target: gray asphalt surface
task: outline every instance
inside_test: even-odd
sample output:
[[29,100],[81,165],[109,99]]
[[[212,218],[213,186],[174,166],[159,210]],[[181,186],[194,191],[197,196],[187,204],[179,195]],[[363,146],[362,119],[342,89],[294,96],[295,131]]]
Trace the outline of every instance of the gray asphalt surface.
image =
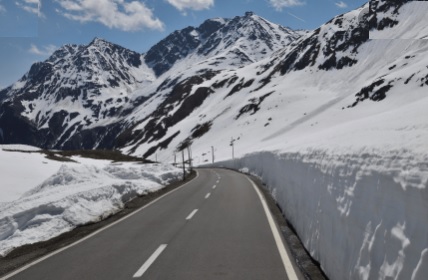
[[[172,279],[176,280],[209,279],[287,279],[286,273],[260,200],[250,183],[244,175],[231,171],[219,169],[198,170],[199,176],[189,183],[157,201],[134,215],[84,241],[32,266],[8,279],[150,279]],[[132,278],[162,245],[166,245],[163,250],[139,278]],[[191,213],[195,214],[190,218]]]

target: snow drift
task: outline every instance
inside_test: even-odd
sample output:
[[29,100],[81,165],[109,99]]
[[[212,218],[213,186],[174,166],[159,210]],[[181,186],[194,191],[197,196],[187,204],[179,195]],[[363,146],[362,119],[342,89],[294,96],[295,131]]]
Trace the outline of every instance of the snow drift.
[[99,221],[121,210],[126,202],[137,196],[158,190],[172,180],[178,179],[181,174],[179,169],[169,165],[153,164],[119,163],[112,163],[102,167],[93,165],[63,164],[57,172],[35,188],[28,191],[20,198],[16,200],[0,204],[0,256],[4,256],[16,247],[49,239],[71,230],[78,226]]

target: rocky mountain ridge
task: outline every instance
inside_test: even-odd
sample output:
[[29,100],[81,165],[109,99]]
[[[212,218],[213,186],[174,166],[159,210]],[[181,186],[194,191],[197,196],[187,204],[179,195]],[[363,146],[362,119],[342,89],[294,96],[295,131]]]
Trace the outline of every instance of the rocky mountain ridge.
[[[258,60],[290,43],[300,36],[299,33],[269,22],[251,13],[244,16],[227,19],[214,19],[206,21],[198,27],[190,27],[174,32],[144,54],[137,53],[99,38],[95,39],[87,45],[66,45],[57,50],[46,61],[33,64],[30,70],[17,83],[1,91],[0,97],[3,101],[0,110],[0,126],[5,132],[5,142],[19,142],[49,148],[71,149],[82,148],[114,148],[115,135],[128,126],[127,116],[167,83],[170,88],[172,76],[177,81],[185,68],[193,68],[194,63],[199,63],[203,73],[208,67],[211,72],[243,66]],[[146,88],[154,92],[145,91]],[[205,65],[208,59],[212,60]],[[159,78],[163,73],[165,77]]]

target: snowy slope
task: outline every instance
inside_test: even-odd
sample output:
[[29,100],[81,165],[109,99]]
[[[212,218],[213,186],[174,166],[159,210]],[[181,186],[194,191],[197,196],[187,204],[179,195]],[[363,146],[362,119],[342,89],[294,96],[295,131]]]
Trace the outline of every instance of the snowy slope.
[[428,39],[428,19],[425,14],[420,12],[428,10],[428,5],[427,1],[402,1],[395,3],[389,3],[386,1],[372,1],[371,9],[378,12],[382,12],[380,16],[375,16],[377,13],[370,19],[370,25],[372,28],[370,31],[370,39]]
[[33,151],[37,149],[26,146],[4,145],[0,151],[0,168],[2,175],[0,190],[2,194],[0,204],[0,256],[4,256],[16,247],[49,239],[71,230],[77,226],[99,221],[121,210],[126,202],[137,196],[156,191],[169,182],[181,178],[181,170],[168,165],[156,164],[122,163],[114,163],[104,160],[96,160],[73,157],[76,162],[58,162],[44,158],[39,154],[18,152],[14,150],[26,150]]

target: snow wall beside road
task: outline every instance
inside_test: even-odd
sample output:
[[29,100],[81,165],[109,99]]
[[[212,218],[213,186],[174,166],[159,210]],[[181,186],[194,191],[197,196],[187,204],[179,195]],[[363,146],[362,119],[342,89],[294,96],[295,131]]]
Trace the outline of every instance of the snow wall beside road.
[[144,164],[128,162],[118,163],[106,163],[102,161],[91,160],[92,164],[81,164],[70,162],[63,163],[57,172],[36,187],[31,188],[18,199],[8,202],[0,203],[0,257],[5,256],[14,249],[27,244],[48,240],[61,234],[72,230],[76,227],[100,221],[120,211],[125,207],[125,203],[136,197],[140,196],[159,190],[169,183],[182,177],[181,170],[170,165],[158,164]]
[[426,279],[428,272],[428,159],[404,151],[387,153],[367,152],[363,151],[353,154],[309,150],[303,153],[284,153],[260,152],[247,155],[239,159],[217,163],[216,165],[247,171],[261,178],[295,229],[307,249],[314,258],[319,261],[323,269],[330,279]]

